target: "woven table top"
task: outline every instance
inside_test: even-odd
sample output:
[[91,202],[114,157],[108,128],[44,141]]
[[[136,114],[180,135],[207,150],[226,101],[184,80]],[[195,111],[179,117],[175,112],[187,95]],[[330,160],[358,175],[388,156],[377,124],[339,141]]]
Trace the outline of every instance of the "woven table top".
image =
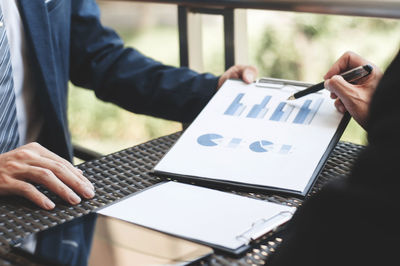
[[[164,180],[149,174],[151,170],[179,137],[180,132],[174,134],[159,138],[95,160],[86,162],[78,166],[95,186],[96,190],[96,195],[94,199],[86,200],[75,206],[71,206],[67,204],[53,194],[44,189],[40,189],[56,203],[56,208],[51,211],[42,210],[26,200],[18,197],[0,197],[0,265],[34,265],[23,258],[10,253],[10,243],[14,240],[19,239],[35,232],[41,231],[89,213],[113,202]],[[310,194],[317,192],[328,180],[342,177],[348,174],[353,163],[358,154],[363,148],[363,146],[340,141],[331,154],[326,164]],[[268,257],[283,239],[266,236],[257,243],[256,248],[239,259],[216,254],[212,256],[208,264],[215,265],[262,265],[266,263]],[[302,200],[298,198],[272,194],[256,193],[248,193],[231,191],[232,193],[297,207],[301,205]]]

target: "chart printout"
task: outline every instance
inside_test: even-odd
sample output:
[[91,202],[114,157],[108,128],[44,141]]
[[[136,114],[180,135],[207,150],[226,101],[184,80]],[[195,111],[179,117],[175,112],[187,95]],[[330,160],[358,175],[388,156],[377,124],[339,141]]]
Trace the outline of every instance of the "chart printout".
[[155,172],[159,172],[251,184],[276,188],[298,192],[304,191],[335,133],[343,117],[335,108],[328,91],[324,90],[292,101],[285,100],[295,92],[307,88],[303,86],[284,85],[280,88],[263,86],[259,86],[255,83],[247,85],[237,80],[228,80],[211,100],[171,149],[155,167]]

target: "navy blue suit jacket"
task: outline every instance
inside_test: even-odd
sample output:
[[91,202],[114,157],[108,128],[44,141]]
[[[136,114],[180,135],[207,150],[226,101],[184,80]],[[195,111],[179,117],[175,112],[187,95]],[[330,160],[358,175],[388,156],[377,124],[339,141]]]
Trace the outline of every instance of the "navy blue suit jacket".
[[[114,103],[130,111],[185,122],[192,120],[216,91],[218,78],[209,74],[198,74],[186,68],[177,68],[164,65],[143,55],[135,49],[123,47],[123,43],[114,31],[102,26],[99,19],[99,9],[94,0],[52,0],[47,3],[43,0],[18,0],[19,7],[32,57],[31,61],[34,65],[30,67],[35,71],[36,85],[40,99],[39,105],[44,116],[45,122],[38,142],[50,150],[71,161],[73,157],[67,118],[67,108],[68,82],[93,90],[100,99]],[[49,259],[58,261],[63,264],[86,265],[94,221],[93,217],[84,217],[83,221],[76,221],[67,227],[47,232],[39,238],[36,253]],[[61,243],[62,239],[78,244],[76,248],[66,247]]]
[[79,86],[94,90],[95,94],[102,100],[114,103],[132,112],[146,114],[173,120],[185,122],[192,120],[208,101],[215,92],[218,80],[215,76],[208,74],[198,74],[186,68],[177,68],[164,65],[143,55],[135,49],[123,47],[123,42],[114,31],[102,26],[99,19],[99,9],[94,0],[52,0],[47,3],[43,0],[19,0],[19,6],[27,37],[28,45],[31,49],[33,67],[40,96],[40,105],[45,118],[45,123],[39,141],[42,145],[61,156],[71,160],[72,152],[67,117],[67,94],[69,81]]

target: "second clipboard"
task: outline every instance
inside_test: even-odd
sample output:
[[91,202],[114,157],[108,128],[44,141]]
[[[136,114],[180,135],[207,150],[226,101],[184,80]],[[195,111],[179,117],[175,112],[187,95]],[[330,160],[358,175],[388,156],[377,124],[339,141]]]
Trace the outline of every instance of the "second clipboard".
[[175,182],[165,182],[147,189],[117,203],[100,210],[99,213],[126,221],[175,236],[210,246],[219,252],[236,256],[241,255],[249,250],[252,246],[253,241],[278,228],[290,220],[296,208],[237,195],[231,193]]

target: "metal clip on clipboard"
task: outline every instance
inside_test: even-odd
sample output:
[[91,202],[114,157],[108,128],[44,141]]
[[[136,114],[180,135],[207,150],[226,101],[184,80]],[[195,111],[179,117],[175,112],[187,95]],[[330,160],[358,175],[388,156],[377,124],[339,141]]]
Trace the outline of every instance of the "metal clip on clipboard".
[[[286,87],[290,87],[291,91],[296,90],[294,91],[298,91],[310,86],[314,84],[298,81],[281,79],[271,78],[261,78],[257,80],[255,85],[258,87],[261,87],[273,89],[282,89]],[[302,87],[301,89],[296,87]]]
[[282,211],[277,214],[269,218],[265,219],[265,218],[257,221],[252,224],[251,227],[235,238],[239,241],[242,240],[244,245],[248,245],[252,241],[257,239],[263,235],[269,232],[275,230],[279,226],[285,223],[291,219],[294,213],[289,211]]

